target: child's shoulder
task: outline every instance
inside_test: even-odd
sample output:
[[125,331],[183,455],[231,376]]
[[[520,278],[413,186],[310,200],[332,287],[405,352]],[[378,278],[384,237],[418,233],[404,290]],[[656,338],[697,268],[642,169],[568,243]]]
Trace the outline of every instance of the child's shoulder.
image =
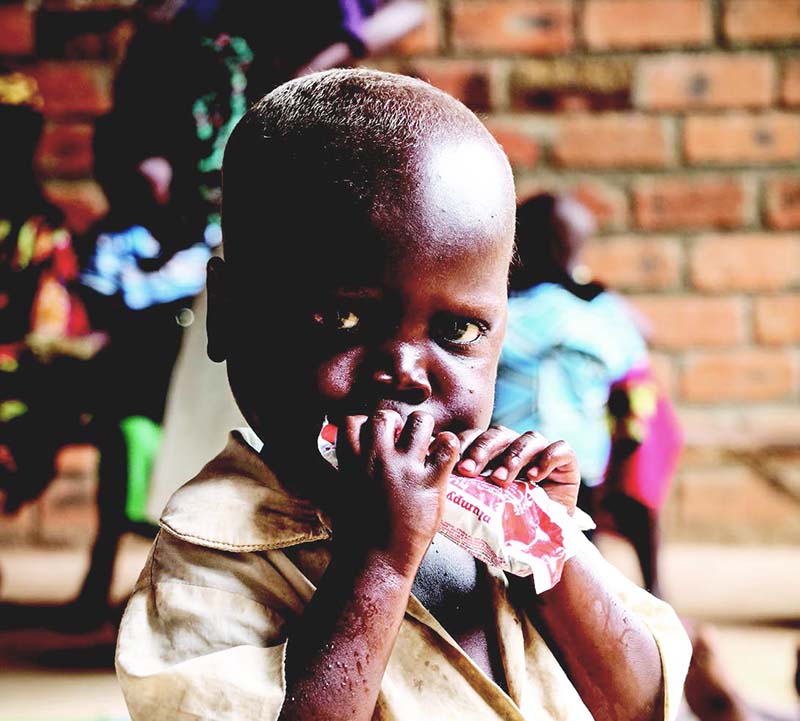
[[306,500],[295,497],[288,491],[260,456],[261,442],[252,430],[244,428],[231,432],[226,447],[193,478],[174,493],[165,507],[160,519],[161,528],[171,535],[196,545],[227,551],[247,552],[287,547],[300,541],[306,542],[328,538],[329,530],[320,512]]

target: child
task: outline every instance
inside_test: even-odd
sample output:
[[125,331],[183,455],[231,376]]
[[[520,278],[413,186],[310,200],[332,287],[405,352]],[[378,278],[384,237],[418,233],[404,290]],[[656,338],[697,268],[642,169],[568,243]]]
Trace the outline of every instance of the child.
[[494,421],[521,431],[533,426],[545,434],[566,439],[575,450],[581,468],[582,482],[579,506],[594,516],[602,509],[608,510],[615,529],[631,542],[639,558],[645,589],[659,596],[657,567],[658,545],[658,510],[665,500],[680,449],[680,431],[668,401],[653,378],[641,323],[625,300],[596,282],[578,282],[583,247],[596,230],[594,218],[586,207],[571,196],[542,193],[524,200],[517,212],[517,259],[510,278],[511,293],[506,338],[499,362],[495,399]]
[[[163,513],[161,531],[122,621],[117,652],[117,670],[133,719],[560,719],[633,719],[674,718],[690,650],[685,634],[671,609],[613,571],[589,543],[565,565],[562,580],[549,592],[537,595],[529,578],[513,578],[482,564],[437,534],[449,474],[475,475],[488,466],[499,486],[521,473],[572,510],[580,480],[572,450],[535,434],[490,427],[494,376],[505,325],[507,273],[513,246],[515,203],[508,160],[478,120],[460,103],[420,81],[371,70],[319,73],[282,85],[259,102],[234,131],[225,155],[223,221],[226,257],[209,266],[209,356],[226,362],[233,392],[251,428],[232,435],[227,448],[174,496]],[[317,439],[324,417],[339,427],[338,474],[318,454]]]

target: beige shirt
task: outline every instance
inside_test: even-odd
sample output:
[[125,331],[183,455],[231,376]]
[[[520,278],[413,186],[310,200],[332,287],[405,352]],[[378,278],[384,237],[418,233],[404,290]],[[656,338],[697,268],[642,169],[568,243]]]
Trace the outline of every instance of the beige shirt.
[[[310,504],[289,494],[255,451],[261,444],[250,430],[234,431],[224,451],[174,495],[161,517],[161,529],[122,620],[117,649],[117,671],[133,721],[252,721],[278,718],[285,690],[284,663],[288,625],[302,614],[328,562],[331,531],[323,515]],[[576,690],[528,617],[509,603],[504,573],[489,569],[499,645],[508,688],[508,694],[484,674],[416,598],[412,595],[383,679],[373,720],[498,721],[579,721],[592,719]],[[675,719],[691,651],[689,640],[672,609],[632,583],[603,559],[589,541],[580,554],[601,573],[609,588],[650,628],[661,654],[665,693],[664,719]]]

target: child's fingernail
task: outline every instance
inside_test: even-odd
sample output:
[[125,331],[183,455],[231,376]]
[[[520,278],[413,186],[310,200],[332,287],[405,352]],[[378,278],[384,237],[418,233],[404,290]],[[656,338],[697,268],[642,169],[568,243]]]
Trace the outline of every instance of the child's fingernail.
[[507,467],[501,466],[496,468],[492,474],[492,477],[496,480],[503,482],[507,480],[509,473]]
[[527,476],[530,478],[535,478],[539,473],[539,469],[536,467],[531,467],[527,472]]
[[470,459],[466,459],[461,461],[459,465],[459,469],[463,472],[467,474],[473,474],[476,470],[477,466],[474,460]]

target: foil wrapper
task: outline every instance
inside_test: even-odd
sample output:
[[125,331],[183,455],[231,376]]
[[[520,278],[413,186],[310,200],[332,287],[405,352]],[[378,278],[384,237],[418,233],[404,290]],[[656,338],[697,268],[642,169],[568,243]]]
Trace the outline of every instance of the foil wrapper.
[[[559,582],[565,562],[577,553],[581,543],[586,543],[581,530],[595,527],[589,516],[577,508],[571,517],[562,505],[552,500],[539,485],[517,479],[504,489],[481,476],[473,477],[451,474],[446,493],[444,510],[439,532],[481,561],[518,576],[532,576],[537,593],[547,591]],[[325,422],[318,438],[318,448],[324,459],[338,469],[336,450],[336,427]]]

